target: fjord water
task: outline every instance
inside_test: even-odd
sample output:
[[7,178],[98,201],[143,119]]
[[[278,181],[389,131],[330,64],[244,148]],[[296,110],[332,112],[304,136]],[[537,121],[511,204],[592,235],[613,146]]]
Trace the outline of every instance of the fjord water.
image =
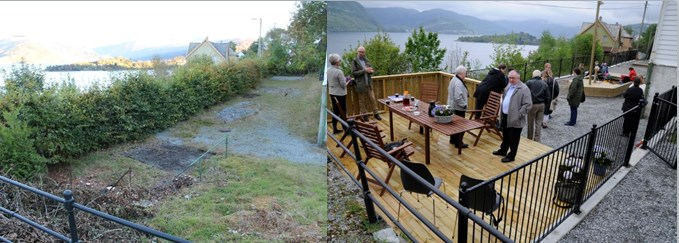
[[[470,60],[479,59],[482,69],[493,62],[490,56],[493,52],[493,45],[490,43],[482,43],[460,42],[456,40],[463,35],[439,34],[438,36],[441,43],[439,48],[446,48],[447,50],[442,67],[445,67],[450,61],[450,53],[459,47],[461,52],[468,51]],[[351,48],[356,48],[359,41],[362,43],[374,37],[378,32],[328,32],[327,53],[337,53],[341,54],[347,51]],[[413,33],[387,33],[392,41],[400,47],[401,51],[405,51],[405,44],[408,38]],[[525,58],[530,51],[537,50],[538,46],[534,45],[520,45],[522,54]]]
[[[79,89],[83,90],[93,86],[95,84],[102,86],[108,86],[112,77],[116,77],[130,72],[137,72],[134,70],[127,70],[123,71],[64,71],[50,72],[44,71],[45,77],[45,86],[48,86],[60,84],[70,79]],[[12,64],[0,64],[0,69],[4,69],[5,73],[0,72],[0,87],[4,87],[4,78],[9,75],[12,69]],[[39,65],[33,66],[40,69],[44,69],[45,66]],[[18,68],[19,64],[13,64]]]

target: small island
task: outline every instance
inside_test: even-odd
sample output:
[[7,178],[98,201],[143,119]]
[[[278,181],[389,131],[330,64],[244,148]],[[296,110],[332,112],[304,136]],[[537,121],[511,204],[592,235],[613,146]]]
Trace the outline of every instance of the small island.
[[523,32],[513,33],[502,35],[492,35],[470,36],[462,36],[457,39],[457,41],[466,42],[489,43],[502,43],[507,44],[530,45],[539,45],[539,39],[527,33]]
[[129,59],[121,57],[113,57],[91,62],[60,65],[55,65],[47,66],[44,70],[49,72],[54,71],[109,71],[132,70],[137,70],[152,69],[159,66],[173,67],[181,65],[185,62],[183,57],[176,57],[172,59],[164,60],[160,60],[160,58],[155,58],[152,60],[145,60],[133,61]]

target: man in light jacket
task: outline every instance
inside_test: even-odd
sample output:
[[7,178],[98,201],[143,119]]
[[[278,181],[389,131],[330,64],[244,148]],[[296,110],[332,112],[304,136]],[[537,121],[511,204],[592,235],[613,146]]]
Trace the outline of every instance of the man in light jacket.
[[[466,87],[464,83],[464,79],[466,78],[467,69],[463,66],[458,66],[455,72],[455,76],[451,80],[448,87],[448,96],[447,103],[454,110],[454,114],[459,116],[464,117],[467,109],[468,99],[468,92]],[[450,135],[450,143],[455,145],[456,148],[467,148],[469,144],[464,144],[462,140],[463,138],[464,132],[461,133]]]
[[514,162],[520,140],[520,136],[522,129],[526,124],[526,119],[528,111],[531,109],[532,105],[531,94],[529,89],[525,84],[521,82],[519,73],[513,70],[510,71],[508,76],[509,80],[504,92],[501,107],[501,126],[503,129],[503,140],[499,150],[491,152],[493,155],[504,156],[501,160],[503,163]]

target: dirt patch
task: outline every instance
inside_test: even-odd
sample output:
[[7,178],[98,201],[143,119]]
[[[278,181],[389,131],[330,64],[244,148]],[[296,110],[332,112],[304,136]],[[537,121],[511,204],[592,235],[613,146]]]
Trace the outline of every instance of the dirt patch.
[[260,107],[257,103],[249,101],[243,101],[245,102],[240,102],[233,105],[229,106],[218,112],[218,118],[226,122],[231,122],[249,116],[257,114],[260,108]]
[[[190,163],[203,154],[204,152],[197,149],[185,146],[180,146],[164,143],[159,145],[148,145],[129,151],[124,152],[123,155],[125,156],[153,166],[166,171],[175,172],[180,172],[190,165]],[[207,159],[212,155],[208,154],[202,159]]]
[[266,197],[262,198],[254,198],[253,210],[247,210],[236,212],[229,216],[229,220],[235,229],[230,229],[229,232],[233,234],[248,235],[256,235],[260,237],[275,241],[294,242],[315,242],[324,241],[325,236],[320,234],[321,230],[318,223],[303,226],[299,224],[290,216],[283,211],[285,211],[272,197]]

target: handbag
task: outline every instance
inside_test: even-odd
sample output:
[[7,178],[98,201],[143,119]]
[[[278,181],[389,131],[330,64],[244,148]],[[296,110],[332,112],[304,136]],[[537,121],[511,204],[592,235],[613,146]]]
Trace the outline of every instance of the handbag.
[[391,142],[384,145],[384,150],[388,152],[395,148],[396,148],[404,144],[407,139],[408,138],[403,138],[402,140],[398,141]]
[[581,98],[581,103],[584,103],[586,99],[585,93],[584,90],[583,90]]
[[[558,97],[552,97],[552,102],[551,100],[549,110],[554,112],[558,104]],[[555,86],[558,85],[555,80],[552,80],[552,87],[551,96],[555,95],[554,94]]]

